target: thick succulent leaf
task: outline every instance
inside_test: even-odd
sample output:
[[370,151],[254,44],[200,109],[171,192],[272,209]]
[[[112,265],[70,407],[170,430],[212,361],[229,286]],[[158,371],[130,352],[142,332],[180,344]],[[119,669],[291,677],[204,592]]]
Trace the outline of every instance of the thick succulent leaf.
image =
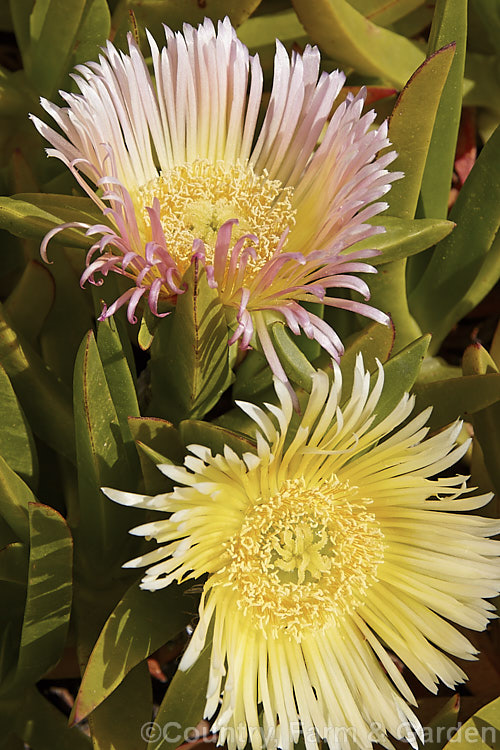
[[29,538],[28,504],[37,500],[28,486],[10,467],[4,459],[0,456],[0,515],[10,527],[21,542],[28,544]]
[[25,57],[26,72],[34,87],[42,95],[51,99],[60,87],[67,88],[70,82],[67,75],[77,63],[81,63],[97,57],[99,49],[105,42],[110,30],[110,17],[106,0],[73,0],[69,4],[63,0],[37,0],[29,17],[30,37],[29,53]]
[[500,454],[500,388],[498,368],[495,362],[486,351],[478,343],[467,348],[464,354],[462,366],[465,377],[483,378],[496,378],[498,384],[496,390],[497,400],[485,408],[479,409],[472,416],[475,438],[479,441],[487,471],[497,494],[500,495],[500,466],[498,458]]
[[446,218],[448,213],[448,203],[455,158],[456,144],[462,108],[462,95],[467,36],[467,0],[437,0],[428,45],[428,54],[433,54],[446,45],[452,43],[456,44],[456,50],[442,94],[435,120],[421,187],[421,209],[424,217]]
[[[95,323],[89,292],[81,289],[79,282],[79,275],[84,265],[83,256],[79,261],[74,248],[63,249],[59,246],[54,253],[55,261],[50,267],[57,291],[53,306],[44,324],[40,337],[40,344],[44,361],[57,376],[68,386],[72,388],[75,361],[83,336]],[[75,261],[74,267],[71,262],[72,255]],[[64,340],[64,346],[60,345]]]
[[[112,25],[116,32],[115,40],[119,44],[123,44],[126,33],[130,31],[130,18],[128,14],[129,10],[133,11],[138,29],[147,28],[156,38],[160,42],[164,42],[163,24],[167,25],[174,30],[182,30],[183,22],[195,25],[201,24],[206,16],[210,18],[215,22],[229,15],[233,26],[239,26],[257,7],[262,0],[241,0],[236,3],[232,0],[212,0],[208,3],[202,1],[188,4],[183,0],[128,0],[128,2],[119,2],[113,14]],[[141,43],[145,41],[141,33],[140,35]],[[147,43],[142,46],[147,51]]]
[[31,260],[26,266],[23,275],[14,289],[5,302],[4,308],[15,329],[31,344],[36,340],[54,303],[55,289],[53,277],[46,267],[39,262]]
[[0,454],[12,469],[33,486],[36,485],[38,470],[38,461],[32,433],[23,411],[17,399],[9,379],[3,367],[0,364]]
[[[0,595],[2,603],[0,610],[0,743],[5,736],[12,728],[12,716],[25,688],[16,683],[15,678],[20,637],[24,614],[26,594],[26,578],[23,585],[13,582],[0,580]],[[27,573],[27,560],[20,561],[20,573]],[[25,547],[26,558],[28,553]]]
[[36,688],[32,686],[25,696],[25,700],[22,710],[17,711],[12,723],[17,735],[31,747],[37,750],[86,750],[92,750],[92,741],[85,733],[77,728],[68,727],[67,720],[63,713],[46,700]]
[[146,740],[144,736],[144,728],[151,719],[152,703],[152,692],[151,677],[147,666],[144,661],[130,671],[116,689],[88,718],[95,749],[146,750]]
[[185,450],[178,430],[170,422],[154,417],[129,418],[129,427],[137,446],[143,477],[145,491],[149,494],[158,494],[171,490],[171,482],[157,469],[157,465],[163,463],[171,463],[182,464],[185,454]]
[[295,342],[293,336],[289,334],[287,327],[282,323],[274,323],[270,328],[269,332],[276,352],[281,363],[286,373],[292,382],[310,393],[312,386],[312,377],[315,373],[315,369],[305,355],[299,348]]
[[415,39],[428,29],[432,22],[432,17],[434,13],[434,6],[428,3],[424,3],[406,16],[391,24],[389,28],[399,34]]
[[180,435],[185,445],[196,444],[204,445],[210,448],[214,456],[218,453],[222,454],[226,445],[237,453],[240,457],[246,452],[255,452],[257,443],[247,436],[227,429],[218,425],[207,422],[195,420],[187,420],[180,423],[179,429]]
[[416,410],[420,411],[429,406],[433,406],[433,410],[428,423],[433,430],[448,424],[459,417],[467,419],[476,412],[493,404],[500,399],[500,374],[495,373],[480,375],[469,375],[424,383],[417,383],[414,388],[417,399]]
[[137,549],[127,531],[142,521],[142,514],[138,511],[117,505],[103,495],[100,488],[105,485],[133,491],[136,486],[137,478],[135,467],[130,465],[124,446],[119,420],[114,402],[114,394],[110,391],[101,358],[93,334],[89,333],[82,342],[75,367],[74,403],[79,496],[78,523],[75,532],[78,572],[87,581],[92,582],[99,578],[102,586],[109,585],[121,564],[135,553]]
[[273,67],[277,38],[289,52],[295,47],[303,48],[310,41],[309,37],[305,34],[304,29],[292,7],[275,13],[267,13],[250,17],[238,28],[238,36],[247,46],[252,54],[258,53],[265,76],[270,77]]
[[34,433],[56,451],[73,462],[75,458],[74,426],[69,389],[47,368],[39,356],[14,330],[0,307],[0,362],[8,375],[18,399]]
[[457,224],[456,229],[438,244],[420,281],[410,296],[411,309],[423,330],[433,332],[431,353],[435,353],[452,326],[474,307],[496,282],[500,272],[500,239],[496,238],[500,222],[500,175],[497,167],[500,156],[500,127],[484,146],[448,217]]
[[472,745],[478,750],[491,750],[498,745],[498,734],[500,730],[500,699],[499,697],[476,712],[472,717],[462,724],[457,732],[445,746],[443,750],[469,750]]
[[158,318],[152,314],[149,308],[145,308],[139,325],[139,330],[137,335],[139,347],[144,351],[147,351],[150,347],[152,343],[158,322]]
[[498,57],[490,54],[482,54],[478,52],[468,52],[465,63],[465,73],[463,99],[464,106],[482,107],[490,110],[497,121],[500,114],[500,80],[498,74]]
[[420,336],[422,332],[409,309],[406,288],[406,259],[390,262],[379,267],[377,275],[370,278],[370,304],[376,308],[382,310],[389,315],[395,330],[395,338],[394,347],[396,351],[406,346]]
[[424,727],[424,736],[425,742],[422,746],[419,742],[419,747],[425,747],[425,750],[442,750],[445,739],[451,736],[457,725],[460,706],[460,696],[457,694],[452,696]]
[[396,86],[401,89],[412,73],[423,61],[424,55],[418,45],[411,41],[377,25],[368,20],[345,0],[316,0],[315,4],[307,0],[293,0],[293,5],[301,22],[309,35],[322,49],[325,53],[346,66],[355,68],[358,73],[379,77],[383,80]]
[[398,153],[396,168],[405,172],[405,177],[393,184],[388,197],[390,215],[410,219],[414,217],[435,120],[441,97],[455,53],[455,46],[450,44],[427,58],[413,74],[398,98],[389,121],[389,137],[394,148]]
[[[421,337],[390,359],[383,365],[385,378],[383,394],[378,402],[374,424],[378,424],[396,407],[405,392],[409,392],[414,384],[423,360],[429,347],[430,335]],[[373,373],[372,381],[376,380],[377,374]]]
[[136,418],[140,416],[134,379],[127,360],[117,328],[117,321],[112,319],[100,323],[97,332],[97,345],[108,387],[120,426],[121,436],[130,467],[137,469],[137,455],[129,424],[129,417]]
[[135,441],[148,447],[175,463],[179,463],[182,459],[184,455],[184,448],[178,430],[169,421],[154,417],[129,418],[129,424],[131,432]]
[[18,541],[10,544],[0,550],[0,580],[4,582],[14,583],[22,587],[26,587],[28,573],[29,559],[29,552],[28,547]]
[[[450,45],[439,51],[426,60],[411,77],[398,99],[389,122],[389,138],[399,155],[396,164],[405,173],[405,177],[394,184],[389,194],[390,214],[401,219],[413,219],[415,212],[432,131],[441,95],[454,54],[454,46]],[[391,316],[396,330],[396,349],[401,348],[419,336],[421,331],[408,306],[406,287],[406,260],[396,260],[384,265],[377,276],[370,280],[371,303]],[[426,106],[422,108],[422,101],[426,101]]]
[[207,638],[207,643],[196,661],[187,671],[183,672],[178,669],[171,682],[157,714],[148,750],[173,750],[188,739],[187,730],[191,729],[197,725],[202,718],[205,706],[210,664],[211,638]]
[[261,353],[255,350],[249,350],[242,361],[237,368],[235,374],[235,380],[232,387],[233,398],[241,400],[252,399],[258,394],[272,387],[273,379],[272,371],[269,367],[266,359]]
[[29,503],[30,554],[26,603],[17,668],[16,679],[20,684],[28,684],[41,678],[49,668],[54,666],[61,656],[65,644],[69,623],[72,598],[72,568],[73,554],[72,537],[65,521],[60,514],[52,508],[38,503]]
[[481,25],[489,40],[491,49],[498,50],[500,42],[500,8],[496,0],[475,0],[470,10],[472,14],[476,14],[481,20]]
[[461,368],[455,365],[451,365],[441,357],[429,356],[425,358],[419,373],[417,383],[425,383],[453,378],[460,377],[462,373]]
[[382,364],[388,360],[394,344],[394,328],[374,322],[353,337],[347,342],[344,354],[340,362],[340,367],[342,375],[342,391],[345,398],[351,393],[354,377],[354,369],[357,356],[361,351],[365,368],[371,372],[377,372],[377,358]]
[[[66,222],[80,222],[92,225],[98,223],[106,223],[104,217],[99,213],[90,199],[66,195],[36,194],[32,193],[0,198],[0,227],[7,230],[16,236],[27,239],[32,239],[41,241],[50,230]],[[88,249],[92,243],[92,239],[84,235],[83,231],[72,229],[68,229],[55,235],[51,242],[62,244],[73,247]]]
[[30,34],[29,19],[33,4],[32,0],[9,0],[10,10],[14,29],[16,36],[16,40],[23,58],[24,66],[27,62],[26,56],[29,52],[30,42]]
[[189,622],[196,612],[196,605],[185,593],[187,587],[173,584],[166,588],[155,592],[141,590],[136,583],[131,586],[108,619],[90,656],[72,712],[72,721],[79,722],[104,701],[118,686],[132,669],[147,658],[150,654],[175,637]]
[[175,423],[182,419],[203,417],[217,402],[232,381],[232,373],[229,363],[228,331],[223,310],[216,290],[209,287],[204,270],[198,260],[194,260],[184,277],[185,292],[178,297],[175,312],[158,327],[151,350],[151,375],[153,402],[150,408],[153,413],[165,417]]
[[393,0],[389,3],[385,0],[352,0],[350,4],[368,19],[380,26],[386,26],[399,20],[423,5],[426,0]]
[[404,219],[384,214],[384,215],[371,220],[370,223],[377,226],[384,226],[386,231],[355,244],[350,247],[345,253],[367,248],[380,250],[380,255],[369,259],[369,263],[374,266],[380,266],[386,263],[412,256],[425,250],[434,245],[448,235],[453,229],[455,225],[451,221],[439,219]]

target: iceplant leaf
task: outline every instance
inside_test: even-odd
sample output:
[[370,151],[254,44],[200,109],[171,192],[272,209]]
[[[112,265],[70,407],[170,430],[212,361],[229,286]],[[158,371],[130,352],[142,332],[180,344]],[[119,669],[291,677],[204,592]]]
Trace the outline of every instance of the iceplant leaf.
[[30,42],[28,63],[26,69],[27,74],[37,92],[51,99],[59,87],[65,88],[66,76],[77,63],[83,63],[96,57],[100,48],[105,42],[110,30],[110,16],[106,0],[72,0],[70,4],[63,0],[36,0],[30,15]]
[[427,724],[431,739],[426,738],[424,746],[419,743],[419,747],[425,747],[425,750],[442,750],[444,741],[448,738],[452,736],[453,732],[457,725],[460,706],[460,695],[456,694],[451,697],[433,717]]
[[17,43],[21,53],[25,69],[29,64],[30,32],[30,14],[33,7],[33,0],[9,0],[9,6]]
[[16,681],[24,685],[40,679],[49,668],[55,665],[61,656],[66,640],[72,601],[72,567],[73,553],[72,538],[66,522],[59,513],[52,508],[38,503],[29,503],[29,512],[30,553],[26,604],[22,630]]
[[0,361],[8,375],[18,399],[34,433],[57,452],[74,462],[75,455],[74,426],[70,391],[46,366],[44,362],[28,343],[23,340],[12,327],[0,305]]
[[500,223],[500,175],[497,167],[500,157],[500,126],[483,148],[461,191],[448,217],[457,224],[454,232],[437,244],[430,261],[418,284],[410,295],[410,308],[423,330],[432,332],[433,338],[430,351],[435,353],[452,326],[474,307],[497,281],[500,270],[500,241],[497,234]]
[[472,746],[477,750],[490,750],[497,746],[500,729],[500,698],[497,698],[479,710],[459,728],[457,732],[444,747],[443,750],[469,750]]
[[262,0],[244,0],[236,3],[232,0],[211,0],[207,3],[203,1],[186,3],[185,0],[128,0],[128,2],[118,3],[113,16],[112,26],[116,31],[115,42],[119,44],[125,40],[125,35],[130,29],[130,19],[128,11],[133,11],[139,29],[147,28],[159,41],[164,40],[163,24],[167,24],[172,30],[181,30],[184,22],[195,26],[203,22],[206,16],[216,22],[228,15],[234,28],[238,26],[254,12]]
[[420,411],[429,406],[434,407],[427,424],[433,429],[437,429],[450,423],[459,417],[468,418],[476,412],[486,408],[500,399],[500,374],[496,373],[469,375],[436,381],[415,384],[414,389],[417,398],[416,411]]
[[[51,229],[62,224],[64,220],[57,208],[52,204],[53,212],[48,208],[14,197],[0,197],[0,227],[21,238],[41,241]],[[53,242],[58,242],[70,246],[87,249],[92,245],[92,240],[79,231],[73,229],[69,229],[54,235]],[[75,213],[69,221],[81,221],[83,217]],[[87,199],[78,199],[87,203]]]
[[169,421],[155,417],[140,417],[136,418],[129,418],[129,427],[137,448],[142,472],[145,492],[149,494],[159,494],[172,489],[171,481],[157,468],[158,464],[167,463],[182,464],[185,454],[185,449],[181,440],[179,432]]
[[293,5],[299,18],[307,32],[326,54],[346,66],[355,68],[358,73],[379,77],[401,89],[413,72],[424,61],[424,54],[417,44],[368,20],[345,0],[317,0],[313,3],[308,0],[293,0]]
[[74,404],[79,496],[79,518],[74,537],[78,543],[76,559],[80,575],[87,581],[93,582],[98,576],[104,588],[104,581],[110,582],[128,555],[134,556],[135,545],[127,532],[133,525],[141,522],[141,513],[112,503],[101,492],[101,486],[111,486],[130,490],[136,486],[137,478],[134,467],[130,465],[124,446],[119,420],[93,333],[89,332],[82,343],[75,366]]
[[[397,405],[405,392],[409,392],[415,382],[420,368],[429,346],[430,336],[426,335],[421,337],[391,358],[383,365],[385,378],[383,393],[378,403],[376,416],[373,424],[379,424]],[[372,382],[376,381],[377,375],[375,372],[372,376]]]
[[203,715],[205,706],[210,663],[210,656],[212,645],[210,637],[197,660],[185,673],[178,669],[172,680],[160,706],[155,722],[163,731],[154,735],[149,742],[147,750],[173,750],[188,739],[187,730],[197,726]]
[[38,460],[31,429],[17,398],[4,368],[0,364],[0,454],[14,471],[20,475],[22,479],[35,486],[38,474]]
[[302,48],[311,41],[307,35],[295,12],[291,7],[275,13],[265,13],[248,18],[238,29],[238,36],[249,49],[252,54],[258,54],[265,75],[272,75],[274,57],[276,49],[276,38],[282,43],[289,52],[297,45]]
[[28,545],[29,539],[28,504],[36,500],[31,490],[25,482],[13,471],[5,460],[0,455],[0,515],[16,535],[21,542]]
[[394,342],[394,328],[374,322],[346,342],[345,352],[340,361],[340,367],[342,374],[342,390],[344,397],[350,395],[353,383],[355,363],[358,353],[362,352],[365,368],[371,372],[377,372],[376,358],[382,363],[388,361]]
[[[57,291],[53,305],[45,321],[40,334],[40,346],[44,360],[49,368],[70,388],[72,388],[75,361],[83,336],[96,323],[89,297],[89,290],[82,290],[79,284],[79,272],[84,266],[83,252],[72,248],[64,248],[60,246],[49,247],[49,254],[54,258],[54,262],[50,267],[50,273],[54,280]],[[72,255],[75,261],[72,265]],[[72,315],[67,315],[69,309]],[[81,259],[77,258],[81,252]]]
[[93,711],[88,718],[91,734],[94,744],[94,748],[129,750],[146,750],[146,741],[144,737],[144,728],[151,721],[152,701],[152,689],[151,678],[146,662],[141,662],[129,672],[111,695]]
[[32,259],[27,265],[19,281],[5,302],[4,308],[15,328],[31,345],[36,340],[53,305],[55,294],[55,286],[53,277],[45,265]]
[[312,385],[312,378],[315,373],[315,369],[304,354],[293,340],[293,336],[289,334],[284,324],[279,322],[273,324],[270,328],[270,335],[275,349],[279,359],[286,373],[291,381],[308,392],[310,392]]
[[107,698],[117,687],[134,667],[167,642],[175,637],[188,623],[195,613],[196,606],[184,593],[192,584],[181,586],[175,584],[153,593],[141,590],[135,582],[117,605],[108,619],[90,656],[73,709],[71,720],[75,722],[81,721]]
[[399,20],[420,7],[424,4],[425,0],[393,0],[389,2],[386,0],[351,0],[351,5],[368,19],[381,26],[387,26]]
[[[425,61],[412,76],[398,98],[389,122],[389,137],[398,153],[397,165],[405,174],[404,179],[396,182],[392,187],[389,199],[389,215],[404,219],[413,219],[416,209],[421,182],[435,118],[442,90],[446,80],[455,48],[451,45],[439,51]],[[408,305],[406,275],[406,259],[385,263],[377,276],[370,280],[371,303],[391,316],[396,330],[396,340],[395,345],[397,349],[407,345],[421,334],[420,328],[412,315]],[[426,106],[422,108],[422,101],[426,101]]]
[[413,74],[401,93],[395,105],[389,121],[389,137],[393,147],[398,153],[396,167],[404,172],[405,178],[393,184],[388,197],[390,215],[410,219],[414,217],[435,120],[442,94],[455,52],[455,46],[451,43],[427,58]]
[[428,54],[434,53],[445,45],[453,43],[457,46],[442,94],[435,120],[422,180],[421,195],[422,212],[425,217],[446,218],[448,211],[448,205],[462,105],[462,95],[467,36],[467,0],[437,0],[429,39]]
[[352,245],[344,254],[360,249],[371,248],[381,250],[380,255],[370,258],[369,263],[374,266],[379,266],[396,260],[400,260],[424,251],[438,242],[449,234],[455,226],[453,222],[443,219],[404,219],[384,214],[384,215],[370,221],[371,224],[384,226],[386,231],[382,233]]
[[185,418],[199,418],[204,416],[219,399],[221,395],[231,383],[232,373],[229,363],[228,330],[216,290],[209,287],[205,272],[196,258],[184,276],[183,283],[187,290],[178,296],[175,311],[172,315],[172,320],[168,319],[159,325],[152,345],[151,380],[153,395],[152,412],[165,417],[175,423]]
[[133,468],[137,468],[137,455],[129,424],[128,417],[139,417],[140,415],[134,381],[117,329],[116,321],[112,318],[99,324],[97,332],[97,345],[107,383],[116,413],[120,427],[123,444],[127,454],[129,465]]
[[196,444],[209,445],[213,455],[218,453],[223,454],[225,445],[236,452],[240,457],[246,452],[255,452],[256,446],[256,442],[248,436],[238,433],[218,425],[207,422],[195,420],[187,420],[180,423],[179,429],[181,437],[185,445]]
[[267,361],[261,353],[254,349],[246,352],[245,357],[235,370],[235,380],[232,386],[232,392],[234,399],[245,400],[253,400],[262,392],[272,387],[273,377],[272,372],[268,365]]
[[0,549],[0,580],[3,582],[14,583],[25,588],[27,583],[28,567],[29,560],[28,557],[29,552],[27,546],[19,542],[13,542]]
[[[497,401],[486,407],[478,410],[471,416],[474,429],[474,435],[480,444],[487,471],[496,491],[500,496],[500,467],[498,459],[500,452],[500,383],[496,389]],[[497,382],[500,378],[497,366],[486,350],[480,344],[474,344],[467,348],[464,354],[462,365],[464,376],[488,378],[497,376]]]
[[11,724],[17,735],[31,747],[41,750],[91,750],[93,746],[91,739],[79,729],[68,727],[67,720],[63,713],[55,708],[49,701],[44,698],[37,688],[33,686],[25,693],[23,706],[11,720]]

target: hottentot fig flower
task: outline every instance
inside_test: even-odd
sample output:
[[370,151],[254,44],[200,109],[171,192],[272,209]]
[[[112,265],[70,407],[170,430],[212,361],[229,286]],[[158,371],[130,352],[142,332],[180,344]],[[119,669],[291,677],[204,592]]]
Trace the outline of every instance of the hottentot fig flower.
[[101,210],[106,221],[92,226],[76,221],[50,231],[41,247],[46,259],[47,243],[55,232],[76,225],[96,240],[89,252],[81,281],[99,284],[111,270],[130,280],[130,286],[99,317],[104,319],[126,304],[129,321],[135,322],[137,304],[145,299],[154,314],[161,314],[162,303],[173,303],[183,291],[182,276],[194,257],[204,260],[210,285],[217,287],[232,327],[231,343],[238,340],[243,350],[257,340],[279,379],[287,381],[266,328],[266,311],[285,321],[294,333],[305,332],[338,360],[344,348],[338,336],[320,317],[303,308],[302,302],[319,302],[356,312],[387,324],[388,316],[365,303],[325,294],[328,290],[350,289],[369,299],[368,285],[356,274],[376,271],[365,261],[377,254],[375,250],[344,250],[384,229],[366,222],[388,207],[381,199],[401,173],[386,170],[397,154],[388,150],[387,123],[374,127],[375,112],[362,113],[366,92],[350,95],[334,108],[346,77],[340,71],[320,73],[320,53],[310,46],[290,57],[278,41],[272,89],[261,126],[257,124],[263,96],[263,75],[258,56],[251,56],[226,17],[216,29],[208,18],[197,29],[185,24],[182,34],[165,27],[166,46],[161,49],[149,33],[153,77],[131,35],[128,55],[108,43],[98,61],[78,66],[73,77],[81,93],[61,93],[65,107],[42,100],[42,105],[58,126],[58,132],[34,116],[35,126],[52,147],[46,152],[64,162],[80,185]]
[[433,693],[439,680],[452,687],[466,676],[448,655],[473,660],[476,650],[454,624],[477,630],[484,630],[495,609],[489,601],[500,589],[500,542],[488,538],[500,532],[500,522],[465,513],[487,504],[490,495],[472,496],[463,476],[435,478],[464,455],[468,444],[456,445],[460,422],[428,438],[426,424],[430,409],[410,419],[415,399],[406,394],[389,414],[377,420],[385,387],[382,367],[374,386],[361,358],[357,359],[351,396],[343,399],[340,370],[336,365],[332,385],[325,372],[317,371],[310,396],[297,429],[290,430],[293,400],[282,382],[275,380],[280,406],[239,405],[257,424],[256,450],[238,455],[228,447],[215,456],[206,445],[191,445],[183,467],[168,465],[159,467],[174,483],[174,490],[153,498],[106,488],[105,492],[115,502],[169,513],[130,532],[158,541],[155,549],[128,563],[127,567],[148,566],[140,586],[153,591],[182,580],[201,579],[203,583],[198,623],[179,665],[184,671],[197,660],[208,639],[210,666],[204,714],[229,748],[262,747],[290,749],[302,731],[307,750],[316,750],[318,738],[324,738],[332,749],[371,748],[373,741],[390,748],[389,735],[414,742],[421,729],[410,705],[416,702],[389,650]]

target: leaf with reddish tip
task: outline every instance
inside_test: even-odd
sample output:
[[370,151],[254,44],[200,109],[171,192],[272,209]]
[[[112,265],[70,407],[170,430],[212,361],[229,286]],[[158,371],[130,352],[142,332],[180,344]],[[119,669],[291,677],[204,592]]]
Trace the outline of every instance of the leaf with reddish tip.
[[497,746],[497,740],[500,729],[500,698],[497,698],[479,710],[463,724],[444,747],[443,750],[469,750],[472,746],[476,750],[490,750]]

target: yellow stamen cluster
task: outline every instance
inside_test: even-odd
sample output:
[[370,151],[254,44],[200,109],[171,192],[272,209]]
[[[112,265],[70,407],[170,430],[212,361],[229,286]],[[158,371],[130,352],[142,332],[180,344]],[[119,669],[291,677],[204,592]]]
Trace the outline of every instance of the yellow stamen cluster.
[[149,223],[146,208],[152,206],[154,198],[159,198],[161,222],[169,251],[182,271],[190,263],[193,239],[200,239],[205,243],[207,260],[212,263],[217,232],[228,219],[237,219],[239,223],[233,229],[232,242],[249,233],[256,234],[260,240],[256,248],[258,257],[249,264],[250,275],[260,269],[273,254],[283,232],[295,224],[295,211],[291,205],[292,187],[283,187],[280,181],[268,179],[267,172],[257,175],[250,165],[227,164],[222,161],[212,163],[206,160],[197,160],[191,163],[178,165],[151,181],[140,189],[137,199],[146,227]]
[[340,483],[334,476],[315,487],[308,487],[303,478],[286,480],[276,495],[253,504],[246,513],[240,531],[225,544],[229,562],[217,577],[217,584],[236,589],[237,605],[265,633],[273,636],[286,635],[298,641],[310,630],[319,630],[344,616],[362,602],[368,588],[376,579],[377,566],[383,561],[384,549],[383,535],[374,515],[367,510],[368,499],[353,503],[348,500],[353,493],[347,484]]

